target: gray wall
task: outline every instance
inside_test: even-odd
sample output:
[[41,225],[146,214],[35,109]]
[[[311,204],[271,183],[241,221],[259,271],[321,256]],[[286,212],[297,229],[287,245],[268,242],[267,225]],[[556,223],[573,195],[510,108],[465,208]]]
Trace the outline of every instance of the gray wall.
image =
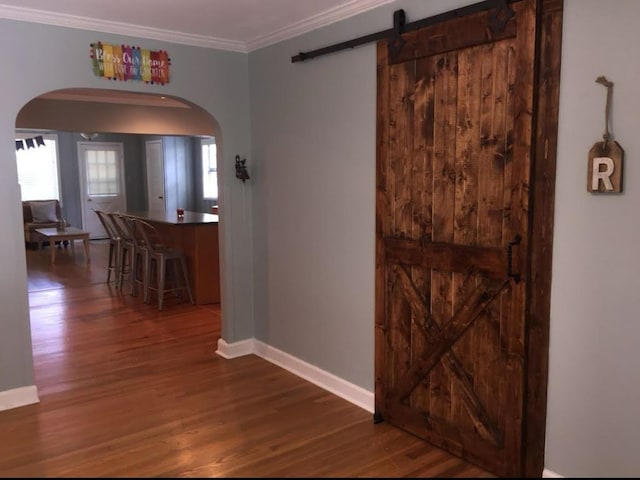
[[[416,0],[395,3],[246,56],[139,40],[134,43],[169,49],[174,77],[165,90],[204,106],[219,121],[224,173],[221,226],[225,226],[223,254],[229,272],[223,272],[223,336],[228,342],[255,337],[368,390],[373,388],[375,89],[375,51],[372,44],[295,65],[289,61],[294,54],[390,27],[393,9],[404,8],[410,21],[451,9],[470,1]],[[551,472],[567,476],[637,476],[636,453],[640,440],[638,359],[640,296],[634,283],[640,263],[636,245],[640,232],[636,211],[640,202],[637,129],[640,100],[635,91],[638,68],[640,1],[565,0],[565,11],[553,273],[546,465]],[[4,145],[4,175],[0,176],[0,211],[8,231],[20,232],[21,220],[13,150],[15,115],[28,100],[45,91],[69,87],[105,87],[87,68],[87,44],[98,39],[108,42],[126,41],[119,37],[0,20],[0,41],[22,47],[5,51],[6,70],[0,80],[0,97],[5,115],[0,116],[0,145]],[[22,235],[5,237],[0,254],[0,391],[33,383],[31,350]],[[594,82],[600,74],[615,82],[612,131],[626,151],[625,190],[621,195],[599,196],[586,193],[587,152],[603,133],[604,88]],[[235,153],[248,158],[251,181],[243,184],[232,177]],[[65,62],[41,47],[45,44],[65,45]],[[155,91],[160,88],[126,83],[117,88]]]
[[[234,178],[234,158],[237,153],[251,160],[249,112],[248,55],[108,34],[0,19],[0,42],[5,45],[21,45],[8,51],[3,58],[5,68],[0,79],[0,100],[3,110],[0,120],[0,161],[3,173],[0,177],[0,214],[4,222],[5,232],[15,232],[5,236],[0,254],[0,393],[33,386],[33,364],[26,277],[26,263],[22,225],[22,214],[15,159],[15,145],[16,115],[25,104],[42,93],[63,88],[109,88],[177,96],[200,106],[213,116],[220,155],[221,185],[222,198],[220,202],[225,214],[220,220],[221,274],[225,281],[222,287],[223,337],[229,342],[254,336],[253,318],[252,293],[252,236],[250,203],[251,191]],[[88,45],[98,40],[110,43],[127,43],[153,49],[165,49],[172,55],[171,82],[163,86],[131,82],[111,82],[95,76],[90,67]],[[55,52],[46,45],[63,46],[63,51]],[[234,254],[235,249],[243,254]],[[233,295],[241,290],[242,295]]]
[[[58,131],[54,132],[58,137],[59,145],[58,152],[59,156],[62,209],[64,218],[73,226],[82,227],[82,218],[78,154],[77,143],[86,141],[78,133]],[[98,141],[123,143],[124,156],[125,184],[127,208],[133,210],[142,210],[146,205],[144,159],[140,143],[140,136],[136,135],[108,134],[101,134]]]
[[[561,86],[551,322],[550,371],[548,403],[547,464],[549,469],[566,476],[640,476],[638,457],[640,441],[640,362],[638,358],[640,343],[640,298],[637,278],[640,267],[638,210],[640,205],[640,115],[640,97],[638,93],[640,42],[640,2],[633,0],[568,0],[565,9]],[[587,151],[603,136],[606,88],[594,82],[602,74],[614,83],[611,130],[615,138],[625,150],[624,189],[622,194],[602,196],[586,193]]]
[[[180,207],[192,211],[202,211],[201,187],[202,175],[200,164],[201,155],[195,148],[197,138],[185,136],[163,136],[145,135],[139,136],[142,162],[143,178],[142,183],[146,186],[145,142],[152,140],[161,140],[163,148],[164,171],[165,179],[165,207],[168,212]],[[145,210],[148,202],[146,190],[142,191],[144,206],[141,210]]]
[[195,199],[194,190],[194,162],[191,139],[187,137],[177,136],[163,136],[164,162],[165,186],[165,205],[166,211],[173,211],[179,207],[189,210],[194,210]]
[[[404,8],[409,22],[471,2],[415,1],[396,2],[360,16],[250,54],[252,149],[254,157],[255,278],[257,338],[371,391],[374,384],[374,307],[375,47],[370,45],[295,64],[289,62],[292,55],[390,27],[394,10]],[[553,276],[546,468],[563,476],[638,476],[637,452],[640,441],[640,417],[636,411],[640,396],[640,379],[638,362],[640,297],[635,280],[640,267],[638,206],[640,202],[639,122],[640,98],[636,93],[640,67],[636,58],[640,52],[640,1],[565,0],[565,11]],[[604,131],[605,88],[594,82],[600,74],[615,82],[612,130],[626,151],[625,191],[622,195],[599,196],[586,193],[587,153]]]

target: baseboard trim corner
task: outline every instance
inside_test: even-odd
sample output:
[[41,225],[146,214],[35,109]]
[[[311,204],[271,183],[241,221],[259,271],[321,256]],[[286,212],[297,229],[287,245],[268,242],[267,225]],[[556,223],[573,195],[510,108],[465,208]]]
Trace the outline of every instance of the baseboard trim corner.
[[8,410],[19,407],[36,403],[40,401],[38,396],[37,387],[33,384],[32,386],[22,387],[0,392],[0,411]]
[[349,382],[339,377],[258,340],[254,340],[256,349],[255,354],[328,391],[372,413],[374,412],[374,393]]
[[231,359],[255,353],[254,339],[243,340],[238,342],[228,343],[220,337],[217,347],[216,354],[226,359]]
[[544,478],[563,478],[565,477],[545,468],[543,471],[542,476]]
[[220,337],[216,353],[227,360],[250,354],[254,354],[340,397],[373,414],[375,401],[374,393],[360,387],[291,355],[254,338],[232,343],[228,343]]

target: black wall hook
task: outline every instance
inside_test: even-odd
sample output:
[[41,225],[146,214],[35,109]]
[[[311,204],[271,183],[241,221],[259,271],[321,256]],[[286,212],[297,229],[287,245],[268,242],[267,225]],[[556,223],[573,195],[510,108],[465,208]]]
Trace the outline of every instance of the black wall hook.
[[240,179],[243,183],[250,178],[247,170],[246,163],[246,158],[241,160],[239,155],[236,155],[235,160],[236,178]]

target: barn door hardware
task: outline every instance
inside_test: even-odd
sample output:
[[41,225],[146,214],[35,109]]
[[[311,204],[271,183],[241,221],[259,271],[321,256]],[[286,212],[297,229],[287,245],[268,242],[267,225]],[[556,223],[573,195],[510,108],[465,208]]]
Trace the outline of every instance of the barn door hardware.
[[388,45],[390,56],[391,58],[395,58],[400,52],[402,48],[406,42],[402,37],[403,29],[405,25],[405,19],[406,19],[404,10],[396,10],[393,15],[393,32],[392,37]]
[[398,52],[404,44],[401,35],[408,32],[454,19],[485,11],[491,10],[488,28],[495,32],[504,30],[507,23],[515,14],[508,4],[521,0],[486,0],[481,2],[405,24],[405,10],[396,10],[393,15],[393,27],[385,30],[307,52],[301,52],[291,58],[292,63],[300,62],[324,55],[355,47],[380,40],[389,39],[391,52]]
[[506,1],[502,1],[500,6],[496,7],[489,15],[489,25],[492,31],[496,32],[503,32],[508,22],[511,18],[515,16],[515,12],[509,7]]
[[508,277],[513,278],[515,283],[519,283],[521,277],[519,273],[513,273],[513,247],[519,245],[520,245],[522,239],[521,235],[517,234],[512,241],[508,243],[507,250],[507,273]]

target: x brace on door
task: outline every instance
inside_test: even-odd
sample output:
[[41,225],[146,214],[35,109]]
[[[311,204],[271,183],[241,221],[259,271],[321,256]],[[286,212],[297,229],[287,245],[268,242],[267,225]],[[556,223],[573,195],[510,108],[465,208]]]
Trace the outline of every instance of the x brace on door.
[[[502,435],[491,422],[485,409],[468,379],[463,367],[451,348],[473,322],[508,284],[510,280],[506,280],[500,285],[492,285],[485,279],[481,280],[454,316],[441,328],[431,315],[423,298],[412,281],[406,267],[399,266],[394,269],[400,288],[414,312],[414,323],[430,348],[424,349],[430,353],[415,363],[398,384],[392,400],[399,403],[406,398],[439,361],[465,394],[463,400],[467,411],[482,437],[497,446],[501,446],[503,441]],[[473,275],[468,275],[467,280],[473,279]],[[421,318],[422,322],[418,323],[415,318]]]

